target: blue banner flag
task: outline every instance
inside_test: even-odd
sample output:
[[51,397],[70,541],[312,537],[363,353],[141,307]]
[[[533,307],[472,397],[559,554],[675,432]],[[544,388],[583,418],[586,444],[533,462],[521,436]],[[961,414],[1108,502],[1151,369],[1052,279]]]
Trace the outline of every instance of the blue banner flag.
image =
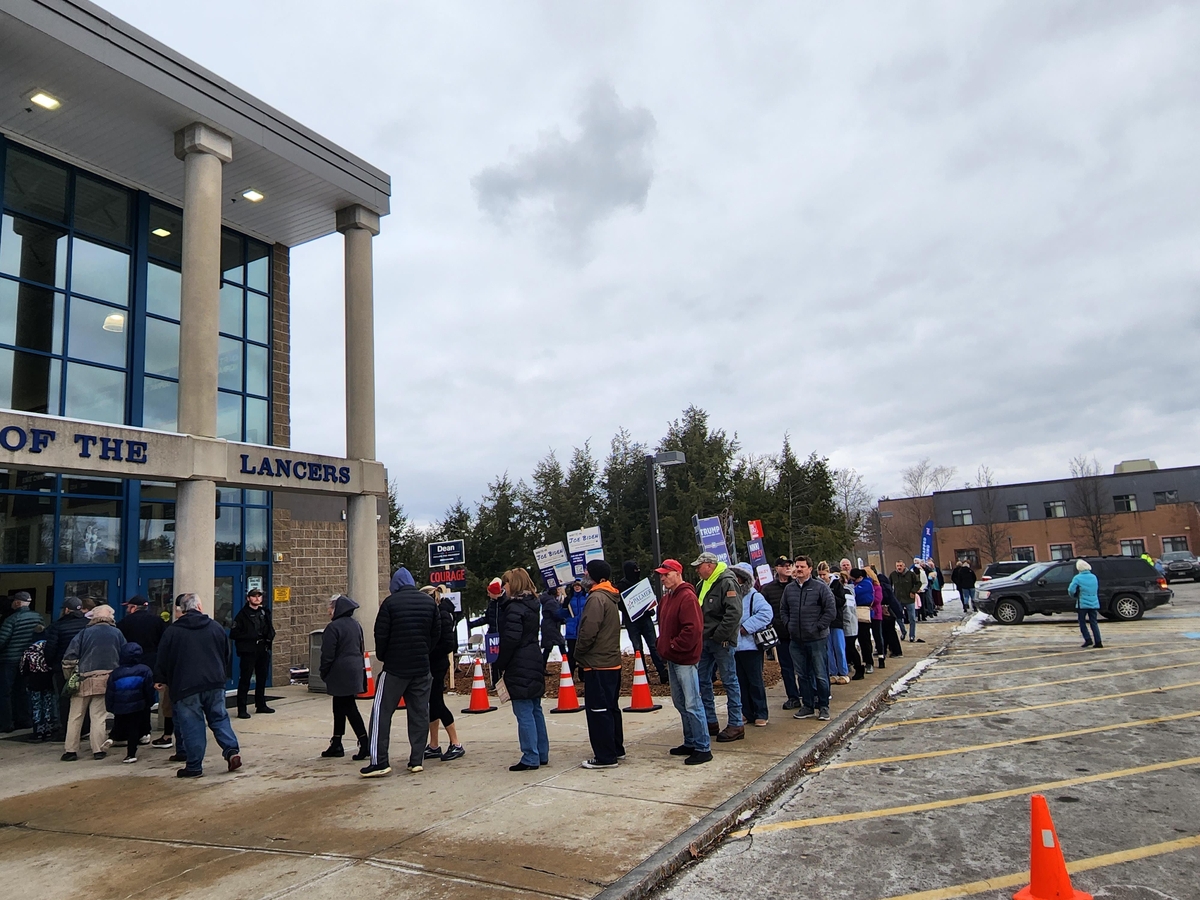
[[925,523],[922,536],[921,549],[921,560],[929,560],[933,558],[933,542],[934,524],[931,519]]

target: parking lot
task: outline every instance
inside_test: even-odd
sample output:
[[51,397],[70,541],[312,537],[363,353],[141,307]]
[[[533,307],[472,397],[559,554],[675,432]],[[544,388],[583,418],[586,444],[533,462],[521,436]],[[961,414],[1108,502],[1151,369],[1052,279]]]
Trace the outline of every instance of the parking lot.
[[1175,583],[1175,601],[1132,623],[1101,622],[1105,650],[1083,650],[1073,616],[1031,617],[1022,624],[957,635],[936,662],[829,758],[723,841],[714,853],[682,872],[658,893],[664,898],[815,896],[823,899],[934,900],[964,896],[1003,900],[1028,883],[1030,794],[1046,795],[1076,888],[1104,898],[1183,900],[1197,896],[1195,871],[1200,852],[1200,584]]

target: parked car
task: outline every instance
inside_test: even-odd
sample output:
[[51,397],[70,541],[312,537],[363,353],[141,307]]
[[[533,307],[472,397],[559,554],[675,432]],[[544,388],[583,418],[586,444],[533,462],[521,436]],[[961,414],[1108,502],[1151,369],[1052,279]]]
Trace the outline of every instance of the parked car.
[[[979,609],[1006,625],[1017,625],[1029,614],[1074,613],[1075,600],[1067,594],[1067,587],[1076,573],[1075,560],[1032,564],[1010,577],[991,580],[976,591],[976,603]],[[1139,557],[1086,557],[1099,583],[1100,614],[1107,619],[1130,621],[1140,619],[1145,611],[1171,601],[1173,593],[1156,569]]]
[[1032,565],[1029,561],[1017,560],[998,561],[988,564],[979,580],[986,581],[1014,576],[1020,571]]
[[1175,580],[1191,578],[1196,581],[1200,581],[1200,560],[1189,551],[1175,551],[1162,554],[1160,562],[1163,567],[1167,584]]

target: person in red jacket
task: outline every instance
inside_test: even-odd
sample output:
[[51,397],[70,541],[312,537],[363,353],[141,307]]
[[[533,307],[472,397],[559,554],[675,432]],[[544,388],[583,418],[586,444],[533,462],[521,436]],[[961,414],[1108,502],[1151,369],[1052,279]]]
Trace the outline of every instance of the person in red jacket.
[[665,593],[658,605],[659,621],[658,653],[667,662],[673,704],[681,715],[684,738],[683,744],[670,750],[671,755],[685,756],[685,765],[698,765],[712,760],[706,716],[700,694],[698,664],[701,656],[703,632],[703,620],[700,605],[693,586],[683,578],[683,567],[677,560],[667,559],[656,571],[661,577]]

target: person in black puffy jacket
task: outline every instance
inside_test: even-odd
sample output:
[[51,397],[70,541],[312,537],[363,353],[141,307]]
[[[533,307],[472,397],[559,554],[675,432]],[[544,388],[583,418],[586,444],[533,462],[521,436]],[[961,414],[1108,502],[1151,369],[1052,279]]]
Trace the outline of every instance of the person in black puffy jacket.
[[500,650],[494,669],[497,680],[504,679],[518,724],[518,733],[522,756],[518,763],[510,767],[510,771],[534,770],[548,763],[549,744],[541,702],[545,692],[544,668],[538,644],[541,605],[531,578],[523,567],[506,571],[502,577],[505,593],[499,612]]
[[359,771],[363,777],[379,777],[390,773],[389,752],[391,720],[402,696],[407,706],[407,728],[410,747],[408,770],[414,773],[421,771],[427,736],[431,677],[429,657],[441,639],[441,621],[435,601],[416,587],[411,573],[402,566],[392,579],[393,593],[380,605],[374,627],[376,655],[384,667],[377,681],[371,716],[370,737],[370,764]]
[[[429,741],[425,749],[424,759],[456,760],[466,754],[458,740],[454,717],[444,701],[445,679],[458,645],[456,614],[455,608],[443,589],[427,586],[421,589],[437,601],[440,619],[441,639],[430,655],[431,685],[429,712]],[[445,753],[439,747],[439,724],[444,726],[451,742]]]
[[352,617],[359,605],[346,595],[337,595],[330,600],[330,623],[323,631],[319,674],[332,700],[334,727],[330,745],[321,755],[326,758],[344,757],[343,740],[348,720],[360,747],[352,759],[361,760],[367,759],[367,731],[356,702],[356,695],[366,691],[364,637],[360,624]]
[[114,740],[126,740],[127,750],[123,763],[133,763],[137,762],[137,750],[141,737],[151,731],[150,710],[154,701],[154,678],[152,669],[143,662],[144,656],[142,647],[137,642],[127,641],[120,653],[119,666],[110,673],[105,695],[105,708],[114,715],[114,726],[112,736]]

